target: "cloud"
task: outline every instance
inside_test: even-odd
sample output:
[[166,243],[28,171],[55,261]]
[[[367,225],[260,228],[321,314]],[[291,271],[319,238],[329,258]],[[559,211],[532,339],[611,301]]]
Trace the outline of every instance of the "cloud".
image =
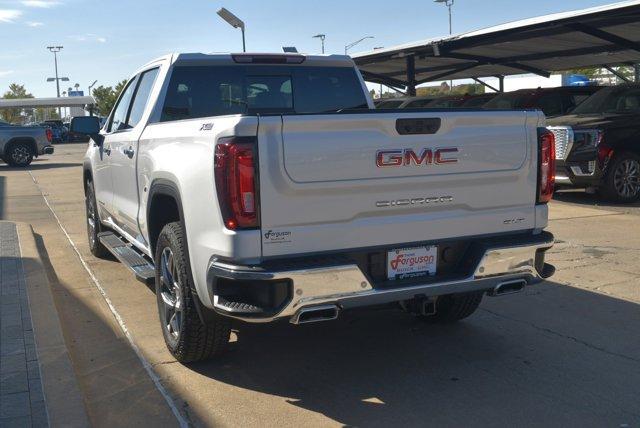
[[91,33],[86,33],[88,34],[78,35],[72,35],[67,37],[71,39],[80,42],[93,42],[106,43],[108,38],[101,36]]
[[42,22],[38,22],[28,21],[30,22],[26,22],[26,26],[27,25],[30,27],[40,27],[44,25]]
[[15,72],[12,70],[0,70],[0,77],[8,76],[9,75]]
[[61,4],[61,2],[56,0],[24,0],[20,2],[25,6],[27,7],[38,8],[51,8],[57,6]]
[[0,22],[10,23],[13,22],[22,15],[22,11],[16,10],[4,9],[0,9]]

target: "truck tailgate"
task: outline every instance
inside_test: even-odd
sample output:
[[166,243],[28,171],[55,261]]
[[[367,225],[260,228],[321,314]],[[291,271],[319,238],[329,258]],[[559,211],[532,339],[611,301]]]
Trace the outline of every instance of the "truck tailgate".
[[260,118],[258,136],[260,167],[260,194],[263,256],[267,257],[420,242],[516,231],[535,228],[535,209],[537,174],[537,129],[543,120],[538,113],[521,111],[505,112],[449,112],[383,113],[378,112],[310,115],[264,116]]

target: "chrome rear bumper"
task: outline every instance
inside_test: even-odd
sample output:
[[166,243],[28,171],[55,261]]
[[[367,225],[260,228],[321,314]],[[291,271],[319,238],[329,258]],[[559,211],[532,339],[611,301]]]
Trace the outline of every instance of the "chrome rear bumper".
[[[265,270],[260,267],[236,266],[213,258],[209,264],[208,283],[211,300],[216,311],[222,314],[249,322],[259,323],[272,321],[283,318],[298,319],[301,310],[322,305],[335,305],[340,309],[381,304],[410,299],[417,296],[435,296],[485,290],[490,291],[507,282],[524,281],[528,284],[534,284],[552,275],[554,270],[552,266],[544,263],[544,252],[553,246],[553,236],[547,232],[528,242],[487,248],[470,275],[459,279],[390,288],[376,288],[356,263],[337,264],[319,267],[290,269],[281,271]],[[289,280],[292,284],[291,297],[285,305],[275,313],[262,316],[255,314],[246,314],[230,311],[219,300],[215,293],[215,283],[218,278],[242,281],[262,281]]]

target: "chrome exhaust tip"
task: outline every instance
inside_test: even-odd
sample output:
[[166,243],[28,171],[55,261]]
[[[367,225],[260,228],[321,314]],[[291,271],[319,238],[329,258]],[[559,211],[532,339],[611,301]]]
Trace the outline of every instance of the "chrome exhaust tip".
[[493,296],[501,296],[505,295],[518,293],[522,291],[527,284],[526,280],[522,279],[517,280],[507,281],[498,284],[494,289],[489,292],[488,295]]
[[329,304],[325,305],[313,306],[300,309],[290,320],[291,323],[296,325],[317,322],[334,320],[338,318],[339,308],[335,305]]

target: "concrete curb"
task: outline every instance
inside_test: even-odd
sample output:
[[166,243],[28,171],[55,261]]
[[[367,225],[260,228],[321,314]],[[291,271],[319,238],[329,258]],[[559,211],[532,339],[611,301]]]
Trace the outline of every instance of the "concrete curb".
[[49,422],[50,426],[83,427],[90,426],[81,394],[64,340],[58,315],[53,299],[49,283],[37,248],[33,230],[30,225],[23,223],[16,223],[30,307],[34,335]]

